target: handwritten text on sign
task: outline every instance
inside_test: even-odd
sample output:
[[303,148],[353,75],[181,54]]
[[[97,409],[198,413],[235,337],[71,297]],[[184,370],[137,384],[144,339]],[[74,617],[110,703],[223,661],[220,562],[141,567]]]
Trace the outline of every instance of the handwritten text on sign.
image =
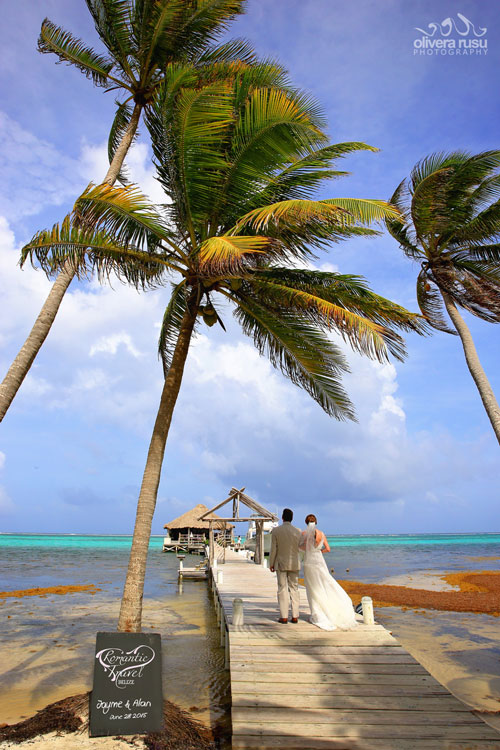
[[94,673],[94,688],[91,696],[90,717],[90,736],[137,734],[160,731],[162,727],[161,650],[161,637],[157,634],[127,633],[97,633]]

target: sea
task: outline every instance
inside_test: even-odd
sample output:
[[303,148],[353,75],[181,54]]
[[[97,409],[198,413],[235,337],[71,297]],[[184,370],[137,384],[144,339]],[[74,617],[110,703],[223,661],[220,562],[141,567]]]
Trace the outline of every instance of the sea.
[[[124,535],[33,534],[1,533],[0,538],[0,592],[24,591],[28,589],[92,584],[94,592],[29,596],[0,597],[3,626],[0,632],[0,723],[18,721],[50,702],[91,688],[95,633],[115,630],[132,537]],[[153,536],[150,541],[144,593],[143,627],[145,631],[162,633],[164,695],[219,732],[228,731],[230,691],[212,603],[205,581],[187,581],[180,585],[177,576],[178,563],[175,554],[162,552],[162,537]],[[328,535],[331,552],[326,555],[327,564],[337,578],[379,583],[408,574],[498,569],[500,560],[500,533],[458,534]],[[187,556],[185,566],[197,565],[202,558]]]

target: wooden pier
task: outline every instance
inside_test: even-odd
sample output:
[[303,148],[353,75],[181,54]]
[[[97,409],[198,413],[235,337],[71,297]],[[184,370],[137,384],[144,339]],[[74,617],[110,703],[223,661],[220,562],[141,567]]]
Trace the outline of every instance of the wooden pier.
[[[361,618],[357,630],[325,632],[307,622],[308,609],[305,590],[301,588],[301,617],[298,624],[279,624],[276,596],[276,578],[269,570],[246,559],[241,553],[226,549],[224,564],[218,563],[210,568],[210,577],[221,634],[221,645],[225,646],[232,690],[232,745],[233,749],[284,750],[500,750],[500,734],[480,719],[438,682],[380,625],[365,626]],[[234,598],[243,599],[244,625],[233,625],[232,613]]]

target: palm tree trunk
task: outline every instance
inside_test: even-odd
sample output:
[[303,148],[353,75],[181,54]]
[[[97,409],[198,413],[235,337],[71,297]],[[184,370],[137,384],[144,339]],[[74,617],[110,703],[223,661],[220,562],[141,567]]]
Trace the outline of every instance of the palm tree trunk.
[[499,443],[500,443],[500,408],[487,377],[481,364],[469,329],[450,296],[444,292],[442,294],[447,311],[462,342],[466,361],[470,372],[474,380],[482,400],[485,409]]
[[[66,291],[74,277],[75,273],[71,263],[67,261],[60,272],[27,338],[9,369],[4,379],[0,385],[0,422],[2,421],[48,334],[54,321]],[[129,124],[115,153],[112,161],[103,182],[113,185],[116,180],[122,166],[124,159],[136,133],[142,108],[141,104],[136,104]]]
[[132,545],[118,623],[118,632],[141,632],[143,591],[148,549],[166,442],[174,409],[180,388],[189,347],[197,313],[188,305],[181,326],[171,365],[164,383],[158,412],[152,434],[138,502]]

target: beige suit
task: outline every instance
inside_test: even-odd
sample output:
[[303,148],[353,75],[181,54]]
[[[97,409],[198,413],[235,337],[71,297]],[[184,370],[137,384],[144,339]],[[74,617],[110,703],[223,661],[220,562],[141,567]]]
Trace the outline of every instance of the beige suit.
[[281,526],[274,528],[271,533],[272,537],[269,566],[275,568],[277,575],[278,589],[277,593],[281,619],[287,619],[289,607],[291,601],[292,618],[298,618],[299,614],[298,574],[300,569],[299,554],[299,543],[301,539],[301,532],[289,522],[284,522]]

